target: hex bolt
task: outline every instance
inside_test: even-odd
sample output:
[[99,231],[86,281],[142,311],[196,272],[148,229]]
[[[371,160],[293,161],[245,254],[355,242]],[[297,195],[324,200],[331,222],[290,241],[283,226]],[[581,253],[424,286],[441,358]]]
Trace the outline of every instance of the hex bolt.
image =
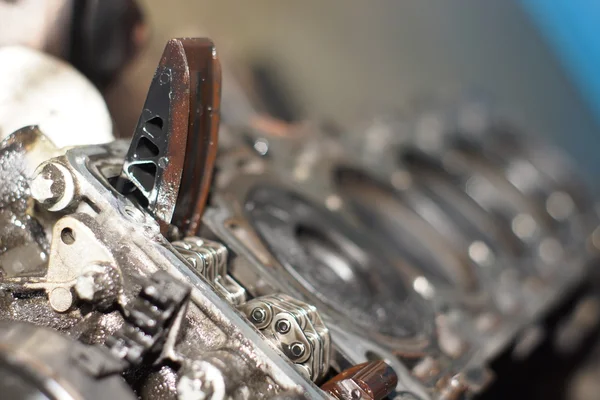
[[275,325],[277,332],[281,334],[285,334],[289,332],[291,328],[291,325],[289,321],[285,319],[281,319],[277,321]]
[[265,310],[259,307],[255,307],[251,312],[251,318],[254,323],[260,323],[264,322],[266,318],[266,314]]

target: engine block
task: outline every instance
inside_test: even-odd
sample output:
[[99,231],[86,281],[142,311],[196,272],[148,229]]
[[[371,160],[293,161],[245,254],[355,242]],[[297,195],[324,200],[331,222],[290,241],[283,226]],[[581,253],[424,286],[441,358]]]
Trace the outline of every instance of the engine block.
[[[106,144],[56,148],[38,126],[23,127],[6,138],[0,146],[0,268],[0,368],[9,376],[0,387],[16,397],[38,392],[51,399],[132,399],[370,399],[464,399],[482,393],[494,378],[490,364],[505,352],[524,359],[545,338],[552,337],[558,348],[572,352],[597,325],[599,300],[591,278],[600,244],[597,213],[583,182],[561,152],[527,134],[477,102],[451,101],[413,110],[408,116],[384,115],[340,135],[316,123],[267,125],[257,119],[219,126],[220,70],[213,44],[205,39],[173,39],[165,49],[131,142],[117,140]],[[567,304],[558,321],[547,323],[550,314]]]

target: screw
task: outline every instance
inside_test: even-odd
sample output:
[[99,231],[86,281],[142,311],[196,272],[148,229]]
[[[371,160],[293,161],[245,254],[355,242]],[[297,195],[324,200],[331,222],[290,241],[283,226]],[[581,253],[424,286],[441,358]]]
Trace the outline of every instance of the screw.
[[266,317],[266,313],[262,308],[258,307],[255,307],[251,312],[251,317],[253,322],[257,323],[261,323],[265,321]]
[[289,321],[285,319],[281,319],[276,322],[275,326],[277,331],[282,334],[285,334],[289,332],[291,328],[291,325]]
[[290,347],[290,351],[293,356],[297,358],[298,358],[304,355],[305,350],[305,346],[302,343],[298,342],[294,342]]

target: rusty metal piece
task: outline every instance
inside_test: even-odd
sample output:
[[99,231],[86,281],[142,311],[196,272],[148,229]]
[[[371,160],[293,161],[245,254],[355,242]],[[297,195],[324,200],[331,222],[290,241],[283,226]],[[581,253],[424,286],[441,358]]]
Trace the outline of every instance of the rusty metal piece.
[[357,365],[346,370],[336,376],[321,386],[321,389],[327,392],[339,400],[380,400],[384,398],[392,392],[398,383],[398,377],[392,368],[385,361],[378,360]]
[[190,115],[187,142],[187,149],[183,175],[181,181],[180,193],[173,218],[173,223],[187,236],[197,235],[201,219],[206,203],[212,180],[212,173],[216,159],[220,113],[221,89],[221,71],[214,44],[206,39],[186,39],[183,41],[186,53],[194,56],[188,58],[190,70],[190,82],[192,90],[190,92]]
[[464,381],[460,375],[446,380],[442,382],[438,383],[439,396],[439,400],[459,400],[463,399],[465,394],[468,389],[468,385]]
[[220,68],[213,43],[207,39],[171,39],[166,46],[149,89],[145,104],[133,136],[131,145],[125,160],[117,189],[122,193],[133,197],[160,221],[162,233],[167,232],[171,223],[188,236],[196,233],[208,194],[216,155],[219,119],[220,89]]

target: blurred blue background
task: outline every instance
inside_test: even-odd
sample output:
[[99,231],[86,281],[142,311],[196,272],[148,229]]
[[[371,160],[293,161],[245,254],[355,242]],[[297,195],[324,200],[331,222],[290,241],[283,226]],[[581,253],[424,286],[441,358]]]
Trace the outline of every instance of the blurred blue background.
[[535,0],[521,0],[522,4],[553,49],[559,59],[593,111],[597,120],[600,122],[600,1],[592,0],[557,0],[553,1]]

